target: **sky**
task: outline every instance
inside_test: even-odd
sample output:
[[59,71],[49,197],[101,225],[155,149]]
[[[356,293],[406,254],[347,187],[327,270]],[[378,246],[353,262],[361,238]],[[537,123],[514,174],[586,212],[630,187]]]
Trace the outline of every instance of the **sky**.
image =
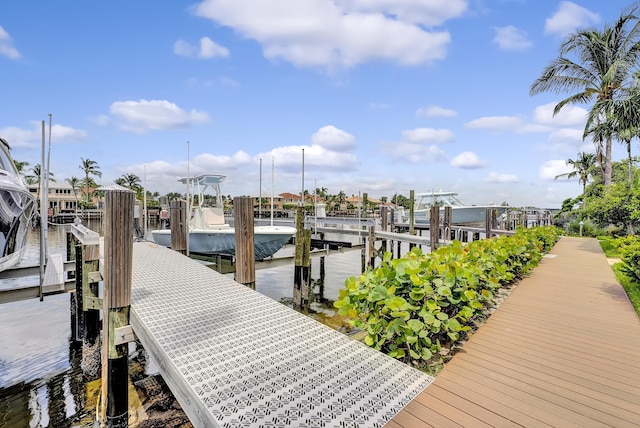
[[[38,0],[0,2],[0,93],[2,97],[0,135],[10,143],[14,159],[34,165],[42,162],[42,120],[51,172],[58,182],[73,177],[82,178],[81,158],[95,160],[103,175],[95,181],[105,186],[125,174],[136,174],[151,193],[186,192],[177,178],[207,173],[227,175],[221,192],[233,196],[292,193],[324,187],[333,195],[343,190],[348,196],[366,193],[371,198],[437,190],[454,191],[468,204],[507,203],[513,206],[560,207],[563,200],[581,194],[579,182],[554,177],[571,170],[565,163],[582,151],[594,152],[593,143],[582,138],[587,106],[567,106],[555,118],[551,110],[564,94],[528,95],[532,83],[555,57],[564,38],[578,28],[601,27],[614,21],[631,1],[573,0],[252,0],[61,2]],[[614,144],[614,161],[625,158],[624,147]]]

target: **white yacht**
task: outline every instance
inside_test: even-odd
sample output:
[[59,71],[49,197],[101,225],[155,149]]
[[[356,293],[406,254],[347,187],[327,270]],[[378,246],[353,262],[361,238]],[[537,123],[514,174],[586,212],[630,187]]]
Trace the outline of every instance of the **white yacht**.
[[430,211],[432,206],[440,206],[440,216],[443,217],[444,207],[452,207],[452,224],[461,224],[483,222],[486,220],[486,209],[491,208],[497,210],[497,216],[499,216],[509,208],[507,206],[491,205],[467,205],[458,198],[458,194],[454,192],[437,191],[418,193],[415,196],[417,201],[414,210],[415,223],[430,222]]
[[[225,222],[220,184],[225,179],[223,175],[206,174],[188,178],[191,191],[190,202],[192,209],[189,222],[189,252],[208,255],[219,254],[235,254],[235,229]],[[255,257],[258,261],[269,258],[285,245],[296,231],[294,227],[269,225],[271,226],[254,226],[254,235]],[[154,240],[157,244],[170,247],[171,243],[171,229],[158,229],[151,232]],[[204,194],[207,189],[213,190],[213,195]],[[186,185],[187,177],[178,180]]]
[[0,272],[12,267],[19,262],[24,252],[28,228],[31,224],[31,219],[35,206],[35,199],[28,190],[10,154],[10,147],[6,140],[0,138]]

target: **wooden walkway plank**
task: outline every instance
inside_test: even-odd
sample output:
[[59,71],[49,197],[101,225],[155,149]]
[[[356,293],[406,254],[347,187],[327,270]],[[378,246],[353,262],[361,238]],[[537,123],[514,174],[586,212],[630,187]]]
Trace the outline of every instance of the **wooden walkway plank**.
[[[640,321],[622,288],[618,283],[596,239],[563,237],[530,275],[521,281],[502,304],[444,368],[432,386],[419,395],[414,401],[427,411],[449,416],[463,426],[475,426],[472,421],[452,418],[451,407],[493,426],[519,425],[564,427],[571,426],[638,426],[640,419]],[[392,421],[406,427],[412,427],[399,421],[406,410],[399,413]],[[412,415],[419,418],[416,408],[412,406]],[[496,421],[496,415],[505,419]]]
[[[593,419],[608,423],[613,420],[612,425],[617,426],[623,423],[628,423],[640,420],[640,415],[633,411],[633,406],[625,406],[626,401],[615,399],[605,394],[599,394],[595,391],[582,388],[552,376],[529,369],[523,366],[505,360],[499,365],[492,365],[475,353],[471,355],[460,355],[458,363],[486,370],[482,372],[488,376],[504,376],[503,379],[511,379],[513,385],[517,385],[519,388],[526,389],[529,385],[557,395],[556,402],[563,402],[570,407],[575,405],[584,414],[592,415]],[[429,387],[435,389],[431,391],[434,395],[436,384]],[[629,407],[632,411],[628,411],[624,408]],[[420,395],[417,399],[423,399]]]

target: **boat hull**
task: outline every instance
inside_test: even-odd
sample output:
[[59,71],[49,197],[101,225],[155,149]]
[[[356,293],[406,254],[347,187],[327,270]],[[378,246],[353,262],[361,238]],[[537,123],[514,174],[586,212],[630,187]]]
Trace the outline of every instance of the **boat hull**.
[[0,180],[0,272],[12,267],[19,263],[25,250],[28,229],[31,225],[31,219],[35,205],[35,200],[31,194],[10,183],[2,183]]
[[[452,207],[452,224],[459,224],[476,223],[480,222],[484,223],[486,219],[486,209],[493,209],[497,210],[497,216],[498,216],[505,212],[508,207],[504,206],[466,206],[464,207]],[[430,210],[416,210],[415,215],[415,222],[419,223],[430,222]],[[444,217],[444,207],[440,207],[440,216]]]
[[[209,255],[222,254],[235,255],[235,233],[234,229],[230,228],[229,229],[213,230],[191,230],[189,233],[189,252],[193,253]],[[266,259],[272,256],[286,244],[295,232],[295,228],[284,226],[256,226],[254,230],[254,239],[255,259],[260,260]],[[159,245],[171,247],[171,232],[169,229],[153,230],[152,235],[155,242]]]

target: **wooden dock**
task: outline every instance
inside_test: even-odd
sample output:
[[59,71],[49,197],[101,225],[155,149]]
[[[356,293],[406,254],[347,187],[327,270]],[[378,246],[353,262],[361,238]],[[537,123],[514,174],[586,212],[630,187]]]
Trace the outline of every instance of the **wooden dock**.
[[640,322],[624,291],[617,281],[596,239],[563,237],[530,276],[522,281],[499,308],[443,369],[433,384],[388,423],[389,428],[518,426],[589,427],[603,426],[626,427],[640,427]]
[[145,349],[157,363],[164,378],[195,427],[381,427],[429,385],[433,378],[313,320],[176,252],[149,242],[138,242],[133,245],[132,301],[130,323]]

